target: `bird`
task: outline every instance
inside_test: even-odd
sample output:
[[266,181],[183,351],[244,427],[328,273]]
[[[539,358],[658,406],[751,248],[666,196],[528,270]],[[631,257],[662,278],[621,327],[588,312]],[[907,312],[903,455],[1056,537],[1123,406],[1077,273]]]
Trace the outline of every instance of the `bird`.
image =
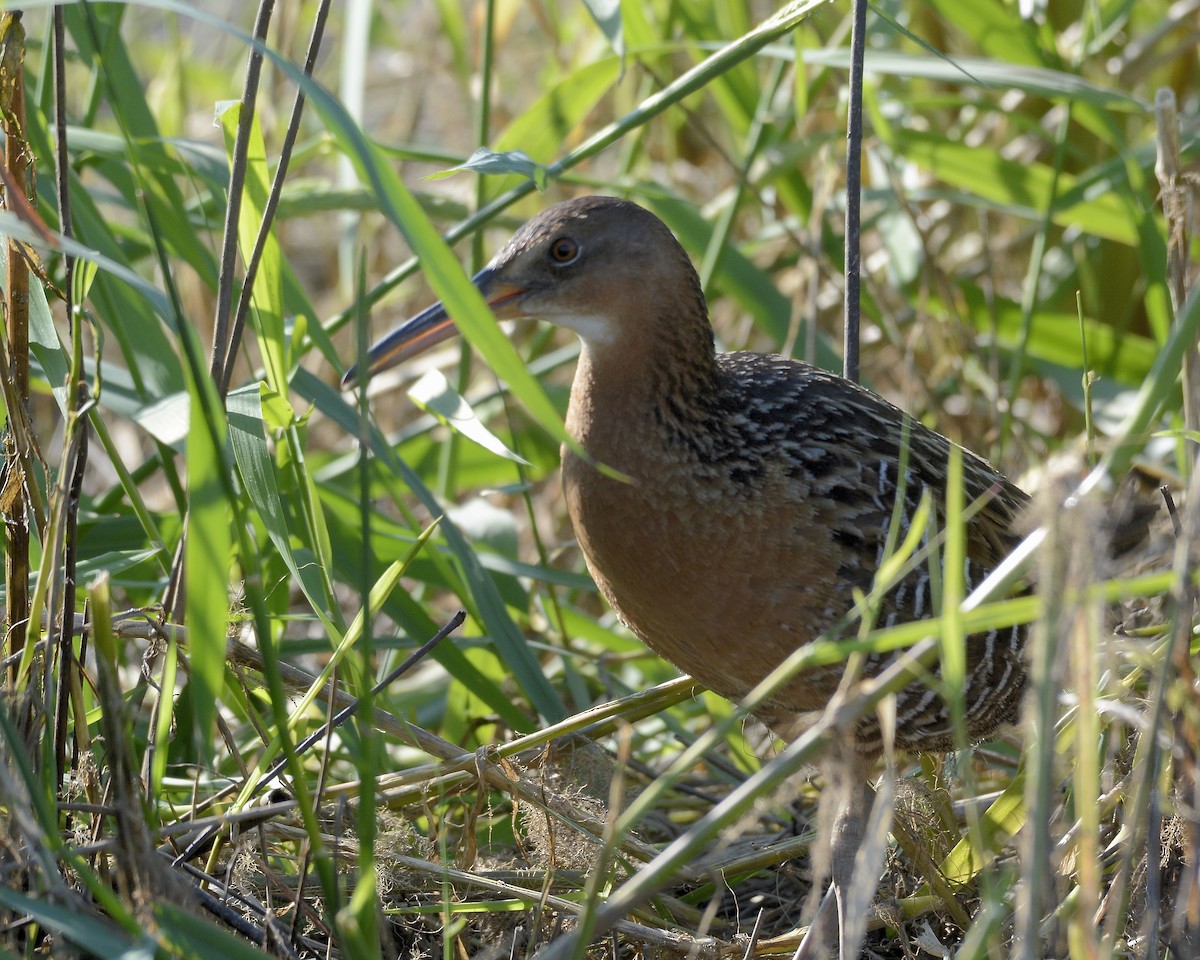
[[[555,204],[527,222],[473,280],[499,319],[535,318],[572,330],[582,342],[565,421],[571,442],[562,449],[562,482],[567,510],[590,575],[621,621],[652,650],[713,691],[736,702],[799,647],[836,627],[874,583],[895,523],[903,535],[925,497],[943,521],[952,442],[861,385],[797,359],[751,352],[718,353],[701,282],[684,248],[662,220],[634,202],[611,197],[586,196]],[[883,747],[879,720],[864,716],[847,735],[851,748],[829,750],[823,764],[828,780],[863,779],[828,820],[830,890],[813,933],[811,957],[835,939],[845,960],[858,948],[847,940],[844,907],[870,796],[865,779]],[[1017,544],[1028,496],[981,457],[962,449],[966,556],[963,573],[968,588],[980,583]],[[1025,682],[1025,627],[1018,625],[966,637],[965,735],[981,741],[1017,719]],[[896,694],[894,742],[898,749],[947,752],[958,745],[949,707],[931,684],[916,681]],[[825,710],[841,683],[844,663],[794,675],[756,713],[767,727],[787,741]],[[342,380],[346,388],[454,334],[453,319],[436,303],[381,338]],[[935,570],[918,562],[880,600],[874,615],[879,626],[919,620],[939,613]],[[861,676],[872,677],[892,662],[890,654],[871,654],[861,665]]]

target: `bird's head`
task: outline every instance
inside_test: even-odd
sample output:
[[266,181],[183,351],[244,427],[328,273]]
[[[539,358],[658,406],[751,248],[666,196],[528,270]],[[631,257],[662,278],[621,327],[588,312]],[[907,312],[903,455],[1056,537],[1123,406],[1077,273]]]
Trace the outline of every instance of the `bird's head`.
[[[575,331],[590,351],[601,352],[618,343],[627,353],[638,349],[659,324],[673,324],[686,317],[689,328],[698,321],[711,348],[706,308],[695,271],[686,254],[666,225],[650,212],[631,202],[605,197],[584,197],[555,205],[528,222],[473,280],[498,320],[529,318],[541,319]],[[440,302],[404,322],[368,350],[365,377],[385,370],[455,334],[454,322]],[[344,387],[364,378],[352,367],[343,380]]]

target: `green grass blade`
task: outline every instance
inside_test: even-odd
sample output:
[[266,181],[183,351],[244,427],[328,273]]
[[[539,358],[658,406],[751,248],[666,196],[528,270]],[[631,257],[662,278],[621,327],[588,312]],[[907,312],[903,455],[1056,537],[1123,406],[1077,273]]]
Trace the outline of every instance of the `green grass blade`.
[[225,420],[210,424],[206,422],[205,407],[197,393],[202,389],[210,392],[210,408],[215,405],[215,393],[211,383],[196,384],[190,394],[191,418],[187,441],[188,493],[188,530],[185,549],[186,621],[189,633],[192,697],[196,715],[195,732],[202,755],[208,756],[212,746],[209,737],[224,680],[224,667],[230,609],[228,595],[232,549],[231,518],[222,479],[226,466],[222,455],[226,432]]
[[309,563],[301,562],[294,551],[292,534],[281,498],[275,474],[276,468],[268,447],[263,416],[260,384],[252,384],[231,392],[227,399],[230,444],[245,491],[263,523],[272,544],[311,604],[310,610],[318,616],[331,637],[342,632],[335,623],[341,616],[331,607],[322,574]]
[[32,918],[39,924],[62,935],[66,941],[103,960],[152,960],[156,955],[156,945],[148,938],[138,941],[101,917],[83,910],[77,905],[65,905],[52,902],[44,898],[31,897],[15,890],[0,886],[0,904],[19,915]]

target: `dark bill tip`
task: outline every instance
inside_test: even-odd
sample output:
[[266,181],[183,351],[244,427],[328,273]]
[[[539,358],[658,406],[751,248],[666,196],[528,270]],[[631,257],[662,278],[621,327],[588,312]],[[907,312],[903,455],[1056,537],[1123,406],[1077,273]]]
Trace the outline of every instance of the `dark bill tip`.
[[370,347],[361,370],[358,364],[351,366],[342,378],[341,387],[347,389],[426,350],[436,344],[453,336],[457,332],[440,301],[405,322]]

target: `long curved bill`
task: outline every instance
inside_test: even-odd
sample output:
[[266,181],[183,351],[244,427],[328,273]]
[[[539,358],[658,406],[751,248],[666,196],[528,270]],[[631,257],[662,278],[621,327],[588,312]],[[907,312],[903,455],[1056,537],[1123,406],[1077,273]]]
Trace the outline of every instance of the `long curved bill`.
[[[346,389],[410,358],[457,334],[453,318],[449,316],[443,304],[438,302],[410,318],[371,346],[360,371],[358,364],[352,365],[343,377],[341,387]],[[497,281],[495,268],[489,265],[474,276],[472,282],[484,297],[490,307],[496,309],[526,292],[523,288]]]

